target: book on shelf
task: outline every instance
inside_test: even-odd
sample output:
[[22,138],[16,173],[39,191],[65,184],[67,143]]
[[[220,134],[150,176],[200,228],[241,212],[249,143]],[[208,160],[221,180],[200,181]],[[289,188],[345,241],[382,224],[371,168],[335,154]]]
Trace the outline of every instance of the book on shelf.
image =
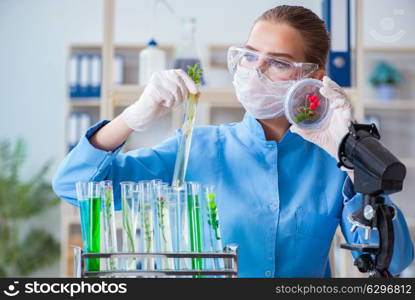
[[67,129],[67,146],[68,152],[72,150],[77,144],[81,138],[86,132],[88,128],[92,125],[92,118],[91,114],[82,112],[71,112],[68,118]]
[[[102,77],[102,62],[101,55],[97,54],[86,54],[72,54],[69,60],[69,97],[75,100],[81,98],[99,98],[100,94]],[[114,84],[119,85],[124,83],[124,77],[125,65],[123,56],[117,54],[114,58],[114,73],[113,80]]]

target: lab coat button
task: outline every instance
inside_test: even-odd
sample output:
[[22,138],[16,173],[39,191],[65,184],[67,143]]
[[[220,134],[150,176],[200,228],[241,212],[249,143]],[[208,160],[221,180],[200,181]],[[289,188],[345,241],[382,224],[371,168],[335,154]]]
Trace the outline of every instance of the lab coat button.
[[267,277],[271,277],[272,273],[269,269],[268,271],[265,272],[265,276]]

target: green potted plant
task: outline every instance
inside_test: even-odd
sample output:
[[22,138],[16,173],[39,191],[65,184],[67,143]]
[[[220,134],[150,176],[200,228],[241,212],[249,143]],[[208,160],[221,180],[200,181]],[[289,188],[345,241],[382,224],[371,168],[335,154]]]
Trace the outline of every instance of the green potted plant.
[[50,183],[44,178],[49,168],[50,164],[44,165],[29,181],[22,181],[20,177],[20,169],[25,160],[26,154],[24,142],[19,138],[13,146],[8,140],[0,141],[0,258],[0,277],[11,277],[26,276],[41,268],[51,264],[59,258],[60,252],[60,247],[58,241],[49,233],[39,228],[32,227],[24,234],[21,232],[22,224],[32,217],[38,216],[59,203],[59,199],[57,199],[52,190]]
[[402,77],[401,73],[396,70],[397,69],[385,62],[381,61],[376,64],[372,74],[370,78],[370,82],[376,89],[378,97],[380,101],[390,101],[396,98],[396,86],[402,82]]

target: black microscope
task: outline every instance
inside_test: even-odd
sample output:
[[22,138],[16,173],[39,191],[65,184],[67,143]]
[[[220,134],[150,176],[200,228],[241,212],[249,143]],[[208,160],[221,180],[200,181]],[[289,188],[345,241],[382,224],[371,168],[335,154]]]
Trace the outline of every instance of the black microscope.
[[406,167],[381,143],[379,132],[374,124],[359,124],[352,122],[347,133],[340,144],[338,154],[339,160],[338,167],[342,166],[349,169],[354,169],[354,192],[364,194],[361,208],[348,216],[348,221],[352,223],[352,232],[359,227],[364,228],[366,241],[370,239],[371,230],[377,230],[379,235],[379,244],[341,244],[341,248],[361,252],[360,256],[354,260],[354,265],[362,272],[368,272],[370,278],[393,277],[388,269],[393,255],[394,237],[393,220],[397,213],[394,207],[386,204],[384,196],[401,191],[406,173]]

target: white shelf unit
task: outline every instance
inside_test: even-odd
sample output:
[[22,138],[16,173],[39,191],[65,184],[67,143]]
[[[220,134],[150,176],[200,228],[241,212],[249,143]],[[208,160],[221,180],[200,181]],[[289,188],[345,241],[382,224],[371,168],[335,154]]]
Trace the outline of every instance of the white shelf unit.
[[[138,53],[145,45],[114,45],[114,0],[104,0],[104,12],[103,25],[104,29],[103,44],[74,44],[69,47],[69,54],[84,51],[102,54],[103,65],[101,97],[97,99],[68,99],[68,112],[80,110],[88,110],[93,112],[98,120],[103,119],[111,119],[121,112],[123,108],[137,100],[143,89],[137,85],[138,63]],[[353,104],[356,119],[361,121],[366,111],[401,112],[415,112],[415,103],[404,99],[389,103],[381,103],[372,99],[364,102],[364,89],[367,84],[364,59],[369,53],[415,53],[415,48],[363,48],[362,25],[363,13],[361,0],[357,0],[357,23],[356,30],[357,46],[355,50],[356,76],[356,86],[346,91]],[[233,89],[229,83],[229,87],[203,87],[198,109],[197,124],[225,123],[241,120],[244,110],[237,100]],[[72,239],[71,228],[79,229],[79,218],[77,209],[66,204],[62,204],[62,259],[61,264],[62,276],[71,276],[72,256],[71,245],[81,246],[82,241],[78,231]],[[124,151],[140,147],[149,147],[172,135],[175,129],[180,127],[183,113],[181,110],[177,110],[159,120],[157,133],[153,131],[144,138],[136,139],[134,133],[127,142]],[[332,244],[331,258],[333,275],[341,277],[351,277],[362,276],[355,269],[350,253],[345,250],[339,250],[339,244],[344,241],[339,229]],[[116,86],[112,84],[113,57],[115,53],[123,53],[129,57],[125,84]],[[213,71],[226,67],[225,60],[219,55],[230,45],[212,45],[207,48],[211,56],[204,68],[206,72]],[[409,167],[415,169],[415,155],[401,158]],[[168,46],[163,48],[168,54],[168,59],[173,56],[173,46]],[[334,258],[338,262],[333,266]],[[409,224],[415,224],[411,219]]]

